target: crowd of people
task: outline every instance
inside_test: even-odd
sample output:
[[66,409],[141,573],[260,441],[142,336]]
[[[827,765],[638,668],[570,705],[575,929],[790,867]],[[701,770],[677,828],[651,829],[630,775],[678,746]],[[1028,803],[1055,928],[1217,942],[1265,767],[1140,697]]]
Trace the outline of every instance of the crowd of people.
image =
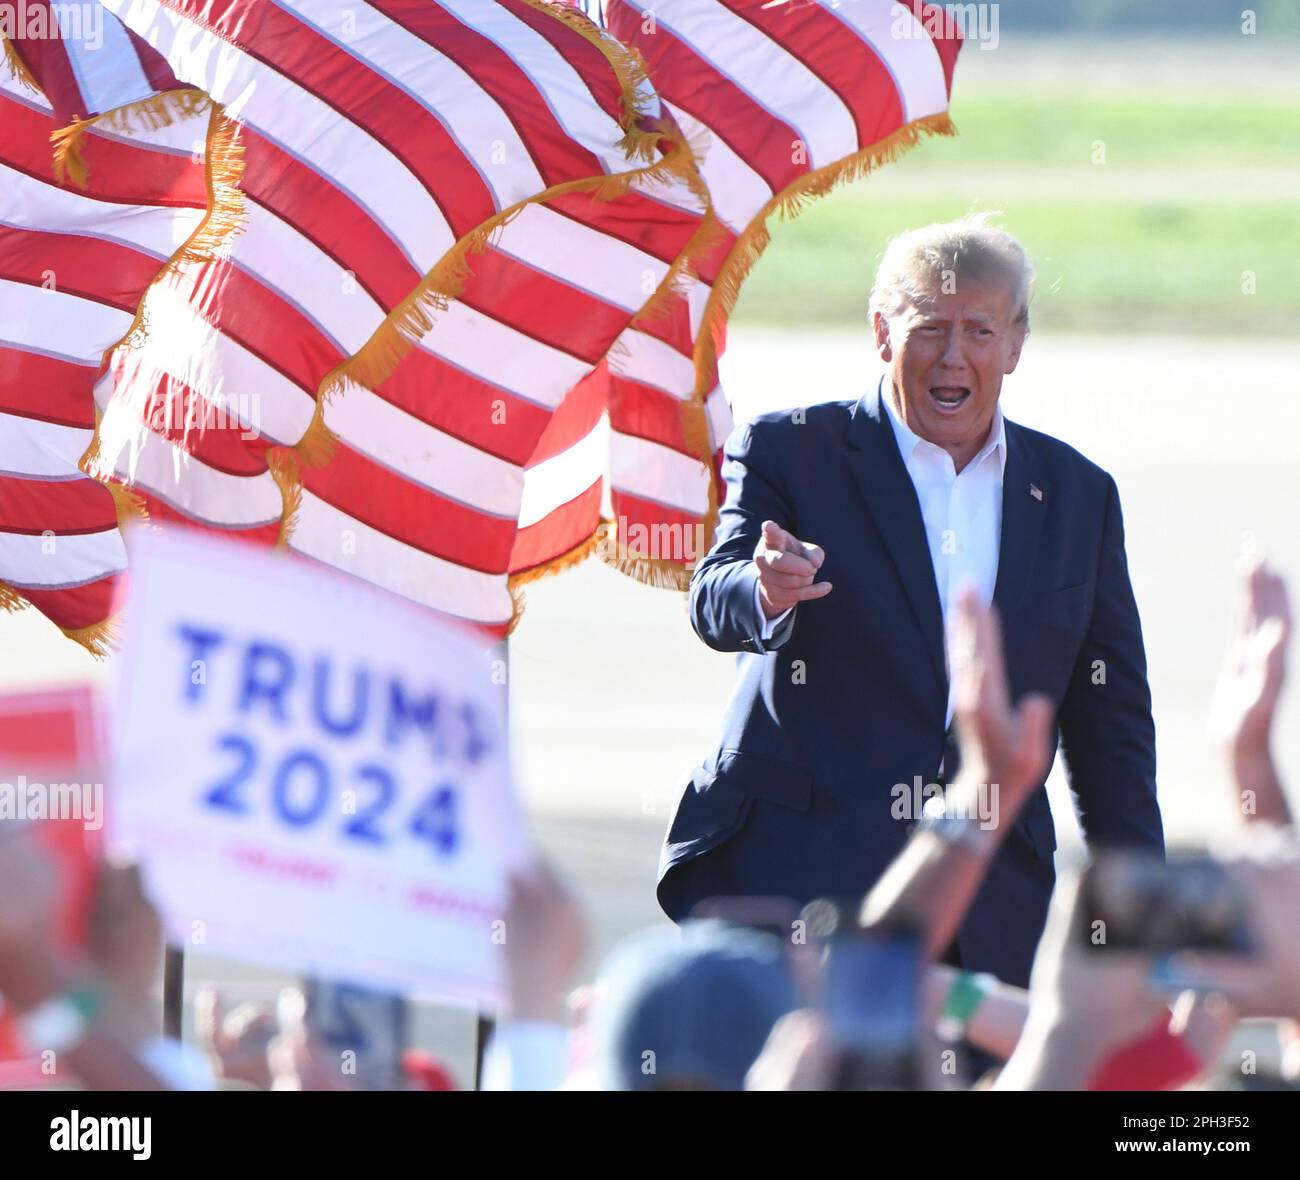
[[[1291,627],[1286,586],[1264,563],[1254,560],[1242,575],[1240,602],[1212,709],[1211,730],[1238,825],[1207,850],[1162,862],[1120,849],[1095,850],[1089,862],[1062,866],[1027,990],[953,968],[942,960],[1001,840],[1047,767],[1052,706],[1042,698],[1008,699],[998,618],[970,592],[958,601],[949,641],[962,755],[960,776],[947,787],[947,812],[958,815],[987,783],[999,784],[997,823],[967,826],[955,837],[940,825],[921,826],[865,899],[828,898],[798,910],[760,899],[720,899],[681,924],[645,930],[617,947],[588,985],[576,978],[587,949],[587,922],[580,907],[549,866],[512,879],[504,922],[507,1004],[492,1032],[481,1069],[483,1089],[714,1089],[735,1090],[932,1089],[1066,1090],[1295,1087],[1300,1081],[1300,843],[1270,746]],[[56,870],[34,842],[12,833],[0,840],[0,997],[19,1021],[54,996],[75,996],[83,1025],[64,1044],[50,1081],[95,1090],[198,1089],[239,1086],[267,1089],[347,1089],[354,1084],[316,1036],[300,1002],[223,1011],[221,997],[207,990],[196,997],[197,1044],[161,1037],[157,985],[164,931],[134,865],[104,865],[83,951],[71,952],[55,937]],[[1275,1021],[1282,1049],[1275,1071],[1225,1052],[1242,1020]],[[401,1063],[408,1088],[441,1089],[453,1085],[439,1062],[415,1053]]]

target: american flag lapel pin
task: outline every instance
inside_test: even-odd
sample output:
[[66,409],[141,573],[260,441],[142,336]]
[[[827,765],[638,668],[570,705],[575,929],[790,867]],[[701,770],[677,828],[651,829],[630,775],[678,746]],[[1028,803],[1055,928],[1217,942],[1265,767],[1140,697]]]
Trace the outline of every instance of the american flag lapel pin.
[[1044,497],[1043,491],[1035,484],[1031,482],[1029,485],[1029,491],[1031,496],[1036,500],[1041,502]]

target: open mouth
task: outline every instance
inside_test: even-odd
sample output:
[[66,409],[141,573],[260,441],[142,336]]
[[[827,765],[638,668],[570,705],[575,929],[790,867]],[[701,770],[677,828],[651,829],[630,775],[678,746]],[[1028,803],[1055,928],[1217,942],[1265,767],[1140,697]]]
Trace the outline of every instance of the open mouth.
[[929,393],[933,404],[942,412],[953,412],[960,408],[972,393],[968,386],[937,386],[929,388]]

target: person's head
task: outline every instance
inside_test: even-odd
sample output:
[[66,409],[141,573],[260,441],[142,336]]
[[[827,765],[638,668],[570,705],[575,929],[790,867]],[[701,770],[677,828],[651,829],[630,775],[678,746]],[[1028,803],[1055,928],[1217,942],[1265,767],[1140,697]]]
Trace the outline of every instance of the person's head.
[[895,408],[912,432],[948,451],[959,470],[984,444],[995,414],[1004,376],[1015,370],[1028,330],[1033,267],[1023,247],[1007,232],[989,223],[989,213],[906,231],[889,241],[875,277],[869,305],[878,353],[888,367]]
[[679,930],[661,927],[639,933],[615,949],[602,972],[592,1014],[592,1049],[599,1087],[620,1090],[690,1089],[743,1090],[745,1075],[762,1050],[777,1020],[797,1006],[796,988],[782,941],[772,934],[709,920],[686,921]]

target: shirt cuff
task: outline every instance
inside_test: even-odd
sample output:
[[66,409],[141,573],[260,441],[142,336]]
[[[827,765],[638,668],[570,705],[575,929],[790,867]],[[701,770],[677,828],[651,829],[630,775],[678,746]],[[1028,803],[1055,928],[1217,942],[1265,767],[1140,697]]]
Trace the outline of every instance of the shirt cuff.
[[486,1091],[547,1091],[557,1089],[568,1074],[569,1058],[568,1031],[561,1025],[537,1021],[512,1021],[506,1020],[496,1026],[485,1055],[481,1087]]
[[762,610],[761,593],[761,588],[756,581],[755,586],[755,608],[760,624],[760,639],[764,641],[770,639],[794,608],[789,608],[773,619],[768,619]]

